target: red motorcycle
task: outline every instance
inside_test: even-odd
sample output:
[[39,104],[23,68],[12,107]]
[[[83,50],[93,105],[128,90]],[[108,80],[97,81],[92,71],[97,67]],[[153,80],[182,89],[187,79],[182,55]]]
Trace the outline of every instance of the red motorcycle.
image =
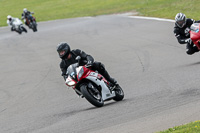
[[191,25],[190,30],[190,37],[193,42],[197,47],[200,51],[200,23],[195,23]]
[[68,77],[67,77],[65,82],[68,86],[73,88],[77,94],[83,98],[84,97],[92,104],[97,107],[101,107],[104,105],[104,101],[110,100],[121,101],[124,97],[124,93],[122,89],[119,85],[117,85],[114,87],[112,87],[108,81],[100,74],[96,71],[91,70],[89,66],[79,66],[80,59],[79,55],[77,59],[78,61],[78,63],[73,64],[68,67],[67,72]]

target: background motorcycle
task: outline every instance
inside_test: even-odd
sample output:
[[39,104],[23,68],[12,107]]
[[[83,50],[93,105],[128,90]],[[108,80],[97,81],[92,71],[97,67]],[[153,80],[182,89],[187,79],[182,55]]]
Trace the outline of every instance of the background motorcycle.
[[200,28],[200,23],[195,23],[191,25],[190,30],[190,37],[193,42],[197,47],[200,51],[200,30],[199,32]]
[[66,85],[73,88],[79,96],[84,97],[92,104],[97,107],[101,107],[104,105],[104,101],[110,100],[112,99],[116,101],[121,101],[124,97],[124,93],[121,87],[118,85],[112,88],[110,85],[110,83],[100,74],[96,71],[91,70],[89,66],[79,66],[80,59],[79,55],[77,59],[78,61],[79,59],[78,63],[73,64],[68,67],[67,72],[68,77],[66,79]]
[[13,21],[13,25],[12,29],[20,34],[24,31],[24,32],[28,33],[27,32],[26,28],[23,27],[23,24],[21,20],[17,18]]
[[[33,32],[35,32],[37,31],[37,25],[35,17],[30,14],[26,19],[26,23],[29,25],[27,26],[33,30]],[[33,13],[32,12],[32,14],[33,14]],[[23,18],[22,17],[22,19],[23,19]]]

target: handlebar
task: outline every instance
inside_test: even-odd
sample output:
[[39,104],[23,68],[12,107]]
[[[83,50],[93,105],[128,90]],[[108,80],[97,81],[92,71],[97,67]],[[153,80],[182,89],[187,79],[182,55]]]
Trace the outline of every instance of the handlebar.
[[[89,62],[89,65],[88,63],[87,65],[88,62],[87,60],[82,60],[82,63],[87,64],[83,66],[86,66],[84,67],[88,68],[92,66],[92,62]],[[78,62],[77,68],[78,67],[80,66],[81,57],[79,56],[77,56],[76,59]]]

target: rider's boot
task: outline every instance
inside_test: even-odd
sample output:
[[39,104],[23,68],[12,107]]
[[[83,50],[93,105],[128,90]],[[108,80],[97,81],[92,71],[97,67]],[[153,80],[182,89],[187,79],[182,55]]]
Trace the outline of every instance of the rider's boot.
[[187,44],[186,47],[186,53],[189,55],[191,55],[195,53],[195,52],[199,52],[199,49],[195,46],[193,45],[195,44]]
[[110,90],[112,90],[116,87],[117,83],[117,82],[113,77],[112,79],[106,70],[105,70],[103,74],[102,72],[102,74],[109,83],[110,85]]
[[110,80],[109,80],[111,84],[111,86],[113,86],[117,85],[117,81],[113,78],[110,77]]
[[193,48],[194,52],[199,52],[199,50],[195,45]]

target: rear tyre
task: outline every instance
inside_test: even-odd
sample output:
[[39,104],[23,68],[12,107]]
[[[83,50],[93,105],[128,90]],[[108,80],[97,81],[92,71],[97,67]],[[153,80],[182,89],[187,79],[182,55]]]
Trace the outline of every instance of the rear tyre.
[[37,24],[34,22],[32,23],[33,27],[33,32],[36,32],[37,30]]
[[36,26],[34,29],[34,32],[38,31],[37,30]]
[[124,97],[124,93],[122,89],[118,84],[114,90],[116,94],[116,96],[112,99],[116,101],[121,101]]
[[[95,87],[96,86],[93,86],[94,88],[92,89],[87,87],[87,85],[82,85],[80,88],[80,90],[85,98],[93,105],[97,107],[102,107],[104,104],[104,102],[100,94],[100,93]],[[98,91],[95,92],[94,93],[93,89],[96,89]]]
[[27,32],[26,28],[22,27],[23,31],[27,33]]

